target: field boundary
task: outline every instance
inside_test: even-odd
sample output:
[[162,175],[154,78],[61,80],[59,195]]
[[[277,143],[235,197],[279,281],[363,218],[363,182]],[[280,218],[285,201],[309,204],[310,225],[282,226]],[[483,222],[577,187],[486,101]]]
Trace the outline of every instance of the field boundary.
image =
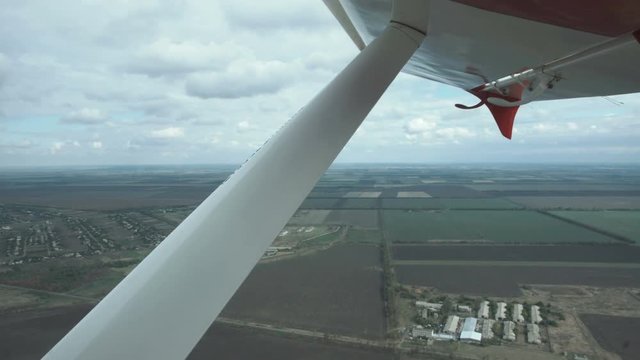
[[392,260],[392,266],[412,265],[413,266],[440,266],[444,265],[449,266],[500,266],[545,267],[568,267],[613,268],[640,268],[640,263],[614,263],[592,262],[574,262],[552,261],[495,261],[473,260]]
[[574,225],[579,226],[586,229],[612,238],[619,241],[629,244],[635,244],[636,242],[624,236],[607,231],[590,225],[557,215],[547,211],[541,210],[535,210],[539,213]]

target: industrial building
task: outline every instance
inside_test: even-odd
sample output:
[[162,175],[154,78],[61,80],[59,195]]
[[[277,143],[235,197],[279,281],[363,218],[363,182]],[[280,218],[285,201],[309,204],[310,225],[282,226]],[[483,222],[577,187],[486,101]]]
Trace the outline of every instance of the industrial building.
[[533,305],[532,304],[530,313],[531,315],[531,323],[536,324],[540,323],[542,320],[542,316],[541,318],[539,306],[535,305]]
[[511,341],[515,341],[516,337],[515,332],[515,323],[511,321],[504,321],[503,326],[503,339],[506,340]]
[[506,319],[506,305],[508,305],[504,302],[498,302],[495,316],[495,320],[502,320]]
[[421,309],[418,312],[421,318],[427,320],[429,316],[429,310],[425,308]]
[[475,331],[477,324],[478,319],[471,317],[466,317],[464,321],[462,329],[460,336],[460,340],[463,341],[476,342],[480,342],[482,338],[482,334]]
[[522,322],[525,320],[522,314],[523,307],[522,304],[516,303],[513,304],[512,320],[517,323]]
[[432,336],[433,332],[434,331],[430,329],[426,329],[419,325],[412,329],[411,336],[414,338],[428,338]]
[[536,324],[527,324],[527,339],[528,343],[536,344],[540,344],[541,340],[539,330],[539,326]]
[[484,321],[483,319],[482,330],[482,338],[487,339],[491,339],[494,337],[493,326],[495,322],[494,320],[489,319],[485,319]]
[[441,333],[433,333],[431,338],[435,340],[442,341],[453,341],[455,340],[455,336],[453,335]]
[[436,312],[441,310],[442,306],[442,304],[440,303],[432,303],[424,301],[416,301],[415,304],[416,307],[421,308],[425,308]]
[[459,317],[455,315],[451,315],[447,318],[444,329],[444,333],[453,334],[457,333],[457,329],[459,321]]
[[485,319],[489,318],[489,302],[487,301],[482,301],[480,304],[480,306],[478,312],[478,318],[482,318]]

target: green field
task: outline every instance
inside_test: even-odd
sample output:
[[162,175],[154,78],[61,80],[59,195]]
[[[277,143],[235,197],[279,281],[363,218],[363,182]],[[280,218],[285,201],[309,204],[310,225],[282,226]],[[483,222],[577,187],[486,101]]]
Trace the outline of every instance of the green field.
[[513,210],[500,211],[494,210],[419,211],[405,210],[383,210],[383,221],[385,232],[389,239],[395,242],[411,243],[433,241],[457,241],[513,243],[609,243],[617,241],[609,237],[540,213],[532,211]]
[[336,208],[347,209],[376,209],[379,200],[376,198],[343,198],[338,204]]
[[340,199],[334,198],[308,198],[303,201],[300,207],[302,209],[330,209],[334,208]]
[[608,232],[620,235],[640,244],[640,211],[551,211],[552,214],[571,220]]
[[382,200],[382,208],[387,209],[514,209],[523,207],[505,199],[497,198],[471,198],[467,199],[463,198],[386,198]]
[[346,241],[350,242],[361,243],[365,243],[370,244],[368,243],[379,244],[382,240],[382,233],[377,230],[370,230],[350,228],[347,233],[346,237]]

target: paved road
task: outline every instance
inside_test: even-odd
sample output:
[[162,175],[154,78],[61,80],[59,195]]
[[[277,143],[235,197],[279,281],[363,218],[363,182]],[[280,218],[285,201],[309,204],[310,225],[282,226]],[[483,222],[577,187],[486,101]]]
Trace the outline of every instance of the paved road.
[[0,288],[16,290],[26,291],[34,293],[46,294],[47,295],[64,297],[97,303],[100,299],[70,294],[64,293],[54,292],[23,287],[10,285],[0,284]]
[[285,327],[277,326],[269,324],[259,323],[243,320],[233,319],[222,317],[217,317],[216,322],[237,326],[246,327],[250,327],[256,329],[268,331],[299,336],[317,338],[333,342],[351,344],[364,345],[377,348],[386,349],[393,348],[394,343],[383,340],[372,340],[326,333],[317,331],[308,330]]

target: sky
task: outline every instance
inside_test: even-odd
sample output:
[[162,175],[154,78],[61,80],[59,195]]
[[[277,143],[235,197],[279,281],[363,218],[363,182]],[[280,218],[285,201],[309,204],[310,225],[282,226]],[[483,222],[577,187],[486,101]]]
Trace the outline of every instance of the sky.
[[[0,10],[0,122],[0,166],[241,163],[317,93],[359,52],[321,1],[110,0],[50,1],[22,0]],[[454,108],[454,103],[475,104],[475,98],[459,89],[400,73],[336,161],[342,162],[457,163],[491,162],[550,163],[564,162],[633,163],[640,162],[640,94],[532,103],[520,109],[511,142],[501,137],[487,109],[465,111]]]

